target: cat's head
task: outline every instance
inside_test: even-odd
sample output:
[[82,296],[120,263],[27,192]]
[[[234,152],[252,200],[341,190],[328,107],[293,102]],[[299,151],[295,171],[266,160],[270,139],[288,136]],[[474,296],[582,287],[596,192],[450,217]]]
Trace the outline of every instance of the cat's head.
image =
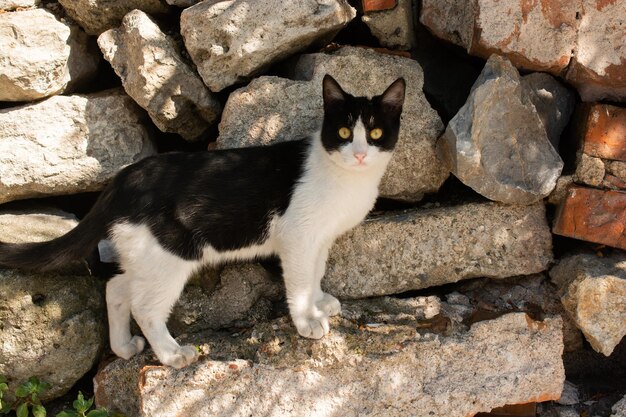
[[405,95],[405,82],[403,78],[399,78],[395,81],[380,95],[369,99],[365,97],[355,97],[345,92],[334,78],[327,74],[323,80],[324,118],[321,133],[321,139],[323,146],[333,161],[341,167],[351,170],[363,170],[386,165],[391,158],[391,154],[398,139],[400,124],[400,118]]

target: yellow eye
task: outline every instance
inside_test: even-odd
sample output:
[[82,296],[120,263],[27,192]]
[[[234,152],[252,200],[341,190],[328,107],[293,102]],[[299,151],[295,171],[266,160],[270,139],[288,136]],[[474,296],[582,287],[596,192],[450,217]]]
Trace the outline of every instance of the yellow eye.
[[377,140],[381,138],[383,133],[381,129],[379,128],[375,128],[370,131],[370,137],[375,140]]
[[350,129],[346,127],[343,127],[338,130],[338,132],[339,136],[343,139],[347,139],[349,138],[351,134],[351,130]]

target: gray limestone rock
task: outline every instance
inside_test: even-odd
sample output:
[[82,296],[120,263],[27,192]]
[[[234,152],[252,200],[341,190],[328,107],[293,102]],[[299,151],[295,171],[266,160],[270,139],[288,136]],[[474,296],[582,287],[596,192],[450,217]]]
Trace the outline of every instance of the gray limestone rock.
[[40,0],[0,0],[0,10],[14,10],[18,8],[27,8],[39,6]]
[[184,369],[180,370],[155,365],[147,352],[129,361],[117,360],[103,368],[95,378],[95,395],[97,405],[124,412],[129,417],[190,416],[232,417],[258,415],[270,417],[339,415],[349,417],[392,415],[396,417],[464,417],[507,404],[558,399],[562,391],[564,376],[562,361],[561,321],[558,317],[536,322],[523,313],[507,314],[496,319],[475,323],[469,328],[431,329],[423,318],[423,311],[410,300],[387,302],[365,300],[344,305],[343,318],[332,318],[331,333],[317,341],[297,337],[288,317],[257,325],[253,329],[234,335],[227,333],[203,333],[191,336],[186,340],[199,345],[206,357]]
[[[560,316],[563,321],[563,340],[565,352],[573,352],[583,348],[583,341],[581,332],[565,310],[555,287],[544,274],[534,274],[534,275],[514,277],[498,280],[487,279],[471,280],[456,287],[457,291],[461,292],[464,296],[469,298],[474,309],[472,313],[476,316],[485,315],[498,315],[506,312],[517,311],[523,311],[536,318],[541,318],[546,315],[553,316]],[[471,320],[471,317],[465,317],[464,320]],[[446,302],[451,303],[449,296]]]
[[[40,242],[51,240],[68,232],[78,224],[77,218],[73,215],[57,209],[29,204],[28,205],[15,207],[11,209],[0,209],[0,242],[15,243]],[[69,263],[55,273],[65,275],[82,275],[89,274],[88,266],[84,260]]]
[[[248,326],[260,318],[253,315],[258,312],[255,306],[263,304],[263,300],[274,300],[279,298],[285,293],[280,281],[273,280],[268,272],[258,264],[244,264],[225,267],[219,274],[219,283],[210,283],[209,288],[204,285],[188,285],[174,308],[167,327],[175,334],[192,333],[208,329],[218,329],[233,326]],[[212,281],[200,279],[200,281]]]
[[231,85],[246,81],[263,71],[271,64],[306,48],[315,43],[326,43],[356,15],[356,11],[344,0],[296,0],[287,2],[280,0],[268,0],[261,2],[252,2],[245,0],[225,1],[207,0],[184,10],[181,16],[181,31],[186,47],[206,85],[213,91],[217,92]]
[[574,182],[574,175],[563,175],[558,178],[555,187],[546,200],[547,203],[558,206],[565,200],[569,188]]
[[611,417],[626,417],[626,396],[625,396],[612,407],[612,412]]
[[153,153],[154,149],[148,131],[144,125],[145,115],[132,99],[118,89],[93,94],[69,96],[55,96],[34,104],[0,110],[0,202],[37,197],[99,190],[123,167]]
[[544,123],[533,102],[533,94],[521,83],[519,74],[509,61],[496,55],[492,55],[473,87],[467,102],[450,122],[444,134],[437,143],[439,153],[453,172],[461,181],[489,199],[510,204],[531,204],[548,196],[555,186],[563,167],[563,163],[558,153],[549,141]]
[[166,0],[166,2],[170,5],[179,7],[184,8],[189,7],[198,3],[203,0]]
[[106,335],[104,297],[104,292],[97,280],[89,276],[82,275],[78,276],[21,272],[13,270],[0,269],[0,354],[0,373],[8,377],[10,386],[16,387],[33,375],[53,385],[42,397],[43,400],[56,398],[66,393],[86,373],[93,367],[103,348]]
[[579,254],[562,259],[550,272],[550,276],[559,289],[561,300],[566,310],[595,350],[607,356],[611,355],[614,349],[626,334],[626,266],[626,255],[617,252],[608,256],[600,257],[595,254]]
[[153,121],[162,131],[177,133],[189,140],[197,139],[219,116],[221,109],[220,103],[204,85],[199,76],[183,60],[175,42],[162,32],[147,14],[139,10],[133,10],[125,16],[120,27],[106,31],[98,37],[98,43],[105,57],[109,61],[120,78],[127,93],[142,107],[147,111]]
[[296,81],[275,77],[258,77],[247,86],[231,94],[226,104],[220,125],[220,135],[217,141],[218,148],[230,148],[266,144],[304,137],[319,129],[323,120],[322,79],[326,72],[336,78],[345,90],[352,94],[369,96],[381,94],[389,84],[399,77],[404,77],[407,83],[407,91],[401,123],[400,137],[392,160],[382,181],[380,189],[381,196],[406,201],[418,201],[425,193],[436,192],[450,173],[436,157],[435,142],[443,127],[438,115],[429,105],[422,91],[423,73],[418,63],[411,59],[383,54],[364,48],[345,47],[331,54],[311,54],[302,56],[294,68]]
[[109,29],[119,26],[124,16],[132,10],[137,9],[145,12],[151,15],[156,14],[162,14],[168,12],[168,6],[161,0],[59,0],[59,2],[70,16],[90,35],[98,35]]
[[413,13],[411,0],[398,0],[396,7],[390,10],[368,12],[362,17],[362,21],[368,26],[372,34],[380,41],[383,46],[393,49],[407,50],[411,49],[415,41],[415,34],[413,28]]
[[552,261],[552,238],[545,214],[545,209],[542,203],[526,206],[510,206],[492,203],[473,203],[458,206],[390,213],[370,218],[339,239],[331,250],[327,270],[322,285],[326,291],[340,298],[358,298],[396,293],[446,284],[469,278],[484,277],[500,278],[537,273],[545,270]]
[[576,103],[574,94],[554,77],[546,73],[541,73],[537,72],[521,77],[521,86],[528,93],[530,100],[533,104],[546,130],[550,142],[556,150],[558,148],[560,137],[572,114]]
[[31,9],[0,14],[0,101],[28,101],[46,97],[72,89],[89,81],[96,75],[100,59],[96,46],[79,27],[59,21],[52,13],[44,9]]

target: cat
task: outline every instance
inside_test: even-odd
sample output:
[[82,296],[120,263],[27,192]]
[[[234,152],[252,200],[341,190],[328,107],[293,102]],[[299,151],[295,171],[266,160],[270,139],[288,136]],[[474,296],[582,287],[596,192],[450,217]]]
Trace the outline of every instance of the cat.
[[0,243],[0,266],[30,269],[50,269],[87,256],[103,237],[110,239],[119,257],[121,273],[109,280],[105,288],[111,348],[117,356],[128,359],[145,349],[145,338],[130,333],[131,313],[161,363],[181,369],[197,360],[198,354],[194,346],[180,346],[167,330],[166,321],[189,276],[202,265],[253,259],[277,255],[281,261],[290,315],[299,335],[317,340],[329,332],[329,317],[340,313],[340,303],[335,297],[322,291],[320,283],[325,271],[329,250],[337,237],[360,223],[374,206],[380,181],[390,160],[398,138],[405,88],[404,78],[398,78],[381,95],[370,98],[353,96],[345,92],[335,79],[326,74],[322,83],[324,115],[321,130],[309,138],[278,143],[270,146],[188,153],[167,153],[146,158],[121,170],[101,194],[91,210],[73,230],[49,242],[16,244]]

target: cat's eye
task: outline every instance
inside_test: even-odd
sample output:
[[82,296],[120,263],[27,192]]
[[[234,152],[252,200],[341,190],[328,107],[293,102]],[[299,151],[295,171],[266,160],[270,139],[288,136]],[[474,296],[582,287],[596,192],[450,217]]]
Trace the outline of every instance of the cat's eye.
[[350,129],[346,127],[343,127],[338,130],[338,132],[339,136],[343,139],[347,139],[349,138],[351,134],[351,130]]
[[375,140],[377,140],[381,138],[383,133],[382,130],[383,129],[377,128],[370,130],[370,137]]

